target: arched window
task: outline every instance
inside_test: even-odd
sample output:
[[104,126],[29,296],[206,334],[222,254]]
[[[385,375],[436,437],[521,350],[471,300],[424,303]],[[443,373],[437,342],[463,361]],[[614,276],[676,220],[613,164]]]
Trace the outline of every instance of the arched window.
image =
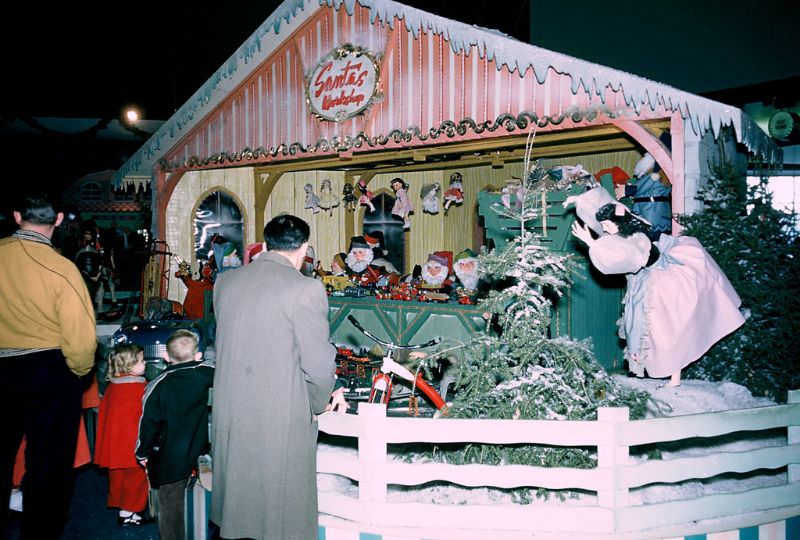
[[222,236],[228,241],[235,245],[240,259],[243,253],[243,220],[241,210],[231,195],[221,191],[214,191],[203,200],[197,209],[194,219],[194,251],[196,260],[206,266],[210,256],[212,239],[215,234]]
[[363,235],[375,231],[382,231],[385,242],[385,248],[389,253],[384,257],[399,270],[405,273],[405,239],[402,221],[392,215],[391,211],[395,202],[395,198],[387,193],[380,193],[373,198],[373,203],[375,207],[375,212],[365,211],[363,222]]
[[81,191],[81,200],[85,202],[92,201],[102,201],[102,196],[101,189],[99,184],[92,182],[88,182],[82,186]]

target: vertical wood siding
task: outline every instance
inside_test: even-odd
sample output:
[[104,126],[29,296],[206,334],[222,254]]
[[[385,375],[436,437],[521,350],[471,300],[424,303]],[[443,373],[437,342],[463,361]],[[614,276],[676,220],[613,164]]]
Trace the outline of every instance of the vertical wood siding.
[[[559,117],[577,109],[585,110],[603,104],[598,95],[580,88],[577,94],[571,92],[572,77],[549,69],[544,83],[540,84],[531,68],[523,76],[504,67],[498,70],[494,61],[481,58],[477,46],[458,54],[442,36],[420,31],[416,37],[406,30],[403,21],[394,21],[393,27],[376,20],[371,24],[367,9],[356,4],[352,17],[343,9],[323,8],[292,34],[218,107],[167,154],[168,162],[179,163],[194,159],[190,166],[204,166],[204,160],[224,154],[236,155],[248,149],[271,151],[299,143],[305,148],[313,148],[321,141],[356,136],[362,132],[370,137],[385,136],[396,130],[418,129],[424,137],[448,120],[457,123],[465,119],[493,123],[502,114],[520,115],[523,111],[541,117]],[[336,47],[346,43],[364,47],[380,57],[381,79],[379,91],[384,96],[361,116],[337,123],[320,120],[311,115],[305,99],[305,75]],[[604,104],[611,109],[628,109],[618,90],[608,87],[603,90]],[[452,138],[439,135],[438,142],[502,136],[508,133],[503,127],[494,131],[477,134],[470,130],[465,135]],[[589,125],[584,121],[576,123],[568,117],[556,126],[549,124],[542,131]],[[639,118],[668,116],[665,112],[643,108]],[[261,162],[284,159],[279,152],[274,158],[261,158]],[[411,145],[429,144],[414,138]],[[302,157],[307,154],[301,151],[290,157]],[[385,146],[398,146],[391,141]]]

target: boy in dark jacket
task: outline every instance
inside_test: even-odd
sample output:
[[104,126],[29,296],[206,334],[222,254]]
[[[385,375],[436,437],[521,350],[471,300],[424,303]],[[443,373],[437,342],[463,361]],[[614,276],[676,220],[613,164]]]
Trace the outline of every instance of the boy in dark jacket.
[[172,333],[166,343],[165,359],[169,365],[162,373],[148,384],[143,399],[143,410],[136,449],[137,460],[147,469],[151,487],[157,489],[159,509],[158,523],[161,540],[181,540],[185,537],[184,526],[184,511],[185,491],[199,456],[209,451],[208,424],[208,404],[209,388],[213,385],[214,366],[201,360],[202,354],[198,350],[197,336],[189,330],[179,329]]

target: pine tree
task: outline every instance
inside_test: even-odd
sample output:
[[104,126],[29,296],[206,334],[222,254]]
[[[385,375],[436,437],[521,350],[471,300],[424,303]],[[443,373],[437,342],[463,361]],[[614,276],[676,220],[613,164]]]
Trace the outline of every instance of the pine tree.
[[756,186],[747,187],[745,171],[721,157],[712,168],[712,176],[698,197],[706,207],[700,212],[678,218],[685,229],[682,234],[696,237],[721,267],[740,296],[747,319],[741,328],[716,344],[703,358],[689,366],[685,371],[685,377],[716,381],[725,380],[744,385],[755,395],[767,396],[779,401],[786,401],[787,390],[800,388],[800,369],[796,360],[800,344],[800,295],[800,245],[795,227],[796,214],[775,209],[764,177]]
[[[621,385],[608,375],[593,355],[589,342],[560,337],[550,338],[551,315],[553,311],[552,295],[560,295],[570,284],[574,263],[572,255],[551,251],[533,228],[525,226],[542,213],[542,192],[569,188],[570,178],[562,178],[527,158],[525,164],[522,204],[519,208],[499,206],[496,210],[519,222],[522,233],[514,240],[478,256],[483,277],[504,284],[491,292],[481,304],[493,317],[497,332],[479,336],[472,340],[460,361],[454,402],[448,413],[451,418],[595,420],[598,407],[629,407],[633,418],[643,417],[649,395]],[[468,445],[460,447],[441,449],[440,458],[455,463],[513,463],[544,466],[590,467],[594,465],[592,454],[588,450],[538,446]],[[532,145],[529,139],[527,156]]]

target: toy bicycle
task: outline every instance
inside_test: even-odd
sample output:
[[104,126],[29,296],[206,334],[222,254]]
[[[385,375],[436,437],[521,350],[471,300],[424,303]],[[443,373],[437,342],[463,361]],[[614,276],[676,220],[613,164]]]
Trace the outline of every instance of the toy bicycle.
[[[393,356],[395,350],[417,350],[430,347],[441,342],[441,338],[435,338],[425,343],[414,345],[399,345],[382,340],[365,329],[351,314],[346,318],[363,334],[383,347],[385,351],[380,364],[379,372],[374,375],[371,386],[368,402],[388,405],[393,396],[394,385],[393,376],[397,376],[408,381],[412,384],[411,394],[409,398],[409,412],[418,415],[419,409],[414,390],[419,389],[437,410],[437,416],[446,413],[446,404],[439,392],[424,379],[421,373],[414,374],[408,369],[394,360]],[[424,358],[427,354],[419,352],[410,354],[415,358]]]

